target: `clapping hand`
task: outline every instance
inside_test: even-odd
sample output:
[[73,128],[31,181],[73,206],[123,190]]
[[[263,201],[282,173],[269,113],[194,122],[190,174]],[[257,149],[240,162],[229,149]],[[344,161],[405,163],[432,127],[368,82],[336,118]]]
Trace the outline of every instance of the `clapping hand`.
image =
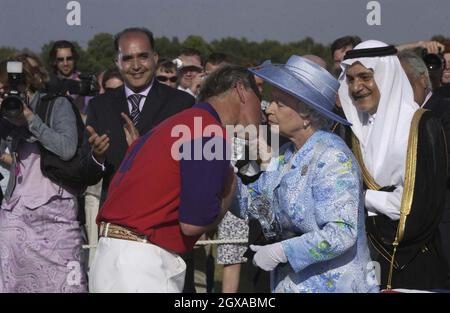
[[87,126],[86,129],[88,133],[89,137],[88,141],[91,147],[93,155],[95,158],[99,163],[103,163],[105,160],[106,156],[106,152],[110,145],[109,140],[110,142],[110,138],[105,133],[101,136],[98,135],[95,130],[92,126]]
[[132,121],[131,120],[125,113],[121,113],[122,118],[125,120],[124,129],[126,139],[128,146],[132,145],[132,144],[135,140],[139,138],[139,132]]

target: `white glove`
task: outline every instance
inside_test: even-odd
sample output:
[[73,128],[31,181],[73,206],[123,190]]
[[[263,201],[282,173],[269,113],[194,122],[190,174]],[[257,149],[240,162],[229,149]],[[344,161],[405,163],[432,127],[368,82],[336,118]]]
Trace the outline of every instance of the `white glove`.
[[254,245],[250,245],[250,249],[256,252],[253,258],[253,264],[257,266],[266,271],[270,271],[274,269],[279,263],[283,263],[287,262],[287,258],[285,254],[281,242],[276,243],[262,246]]

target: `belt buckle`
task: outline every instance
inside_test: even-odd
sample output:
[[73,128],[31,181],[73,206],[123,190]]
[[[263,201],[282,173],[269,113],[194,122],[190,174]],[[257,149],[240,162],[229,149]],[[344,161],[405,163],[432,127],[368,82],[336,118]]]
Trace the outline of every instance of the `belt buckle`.
[[132,232],[131,230],[130,233],[131,234],[135,237],[135,241],[143,243],[148,243],[148,241],[146,235]]
[[[133,232],[125,227],[118,226],[123,229],[125,233],[128,240],[144,243],[149,243],[148,239],[147,239],[146,235],[141,235]],[[100,226],[100,236],[107,238],[108,238],[108,234],[111,223],[107,222],[102,222]],[[110,238],[117,238],[114,236]],[[124,239],[126,238],[122,238],[120,239]]]
[[100,232],[100,236],[107,238],[108,238],[108,234],[110,223],[108,222],[109,223],[102,222],[100,226],[101,227]]
[[145,236],[144,234],[141,239],[140,237],[138,240],[138,241],[142,243],[148,243],[148,241],[146,237]]

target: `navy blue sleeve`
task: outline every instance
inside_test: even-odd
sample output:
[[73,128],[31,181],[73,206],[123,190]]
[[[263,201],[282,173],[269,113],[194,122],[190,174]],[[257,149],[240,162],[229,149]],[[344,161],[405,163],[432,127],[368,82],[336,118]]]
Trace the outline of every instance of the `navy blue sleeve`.
[[[180,170],[181,184],[179,214],[179,221],[188,224],[199,226],[205,226],[213,222],[216,218],[220,210],[220,204],[221,194],[228,174],[230,170],[230,161],[227,157],[226,140],[220,137],[207,137],[194,140],[186,143],[181,146],[180,151],[182,155],[180,162]],[[200,147],[202,151],[199,151]]]

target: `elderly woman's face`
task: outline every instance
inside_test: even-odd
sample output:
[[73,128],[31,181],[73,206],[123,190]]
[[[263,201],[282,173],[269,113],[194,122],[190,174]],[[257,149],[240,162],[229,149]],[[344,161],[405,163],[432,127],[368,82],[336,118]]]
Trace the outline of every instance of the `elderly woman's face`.
[[276,131],[276,127],[273,126],[278,126],[279,132],[282,135],[289,137],[300,130],[304,129],[304,124],[305,120],[301,117],[296,109],[299,103],[297,99],[290,95],[276,88],[272,88],[270,105],[266,110],[268,121],[272,131]]

